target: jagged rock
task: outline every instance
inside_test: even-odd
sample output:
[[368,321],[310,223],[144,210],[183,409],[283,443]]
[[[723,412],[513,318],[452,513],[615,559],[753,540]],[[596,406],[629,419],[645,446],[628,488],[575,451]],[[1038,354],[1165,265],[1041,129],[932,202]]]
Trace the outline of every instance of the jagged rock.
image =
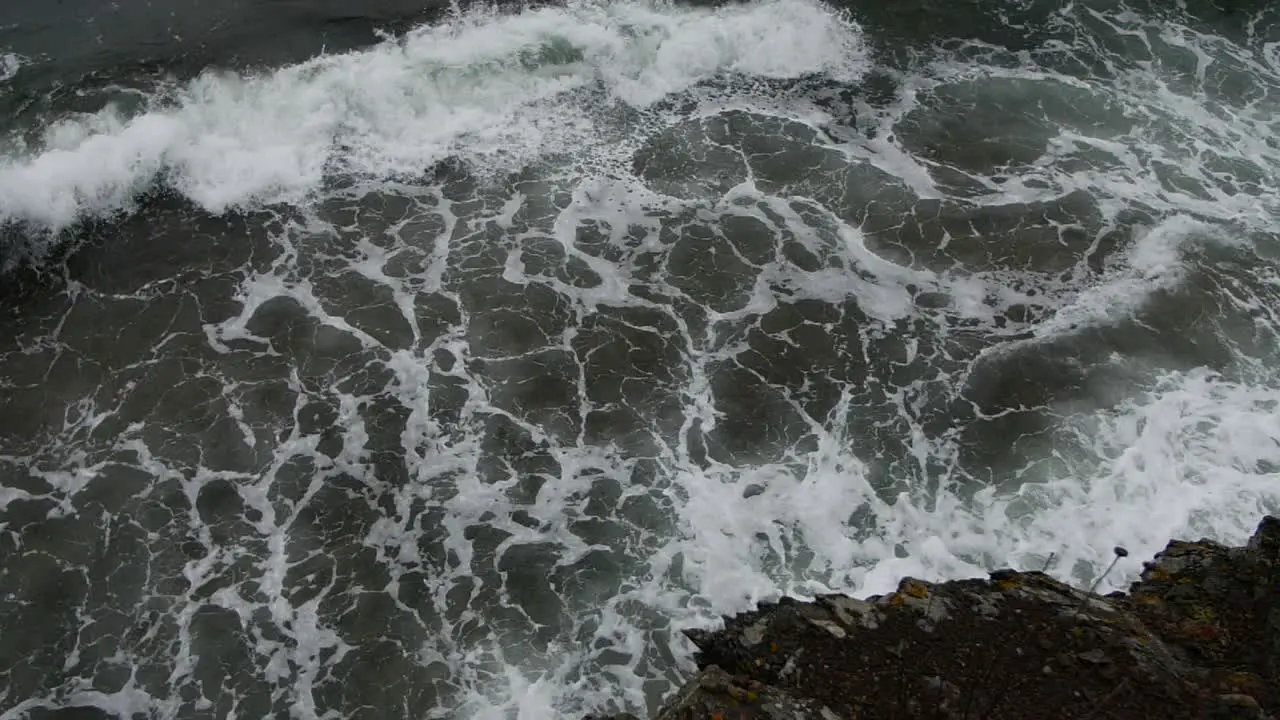
[[657,720],[814,720],[890,718],[1013,720],[1062,719],[1273,720],[1280,706],[1280,520],[1268,516],[1245,547],[1227,547],[1206,541],[1173,541],[1150,562],[1128,592],[1100,597],[1066,585],[1040,572],[996,571],[987,579],[931,584],[907,577],[892,594],[863,599],[827,594],[809,602],[788,598],[727,619],[722,630],[691,630],[699,673],[661,706]]

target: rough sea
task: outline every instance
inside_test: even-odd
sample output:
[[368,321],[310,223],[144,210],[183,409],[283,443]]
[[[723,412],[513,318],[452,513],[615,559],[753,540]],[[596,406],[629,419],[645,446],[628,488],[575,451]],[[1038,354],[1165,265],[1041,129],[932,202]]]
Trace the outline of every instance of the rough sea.
[[1093,584],[1119,544],[1131,553],[1099,586],[1122,589],[1170,537],[1244,541],[1263,513],[1280,509],[1280,9],[1242,0],[750,0],[715,4],[642,0],[570,0],[530,6],[276,0],[6,0],[0,14],[0,719],[192,718],[548,720],[593,711],[649,711],[692,670],[682,630],[787,594],[887,592],[906,574],[931,580],[978,576],[993,568],[1042,569],[1079,585]]

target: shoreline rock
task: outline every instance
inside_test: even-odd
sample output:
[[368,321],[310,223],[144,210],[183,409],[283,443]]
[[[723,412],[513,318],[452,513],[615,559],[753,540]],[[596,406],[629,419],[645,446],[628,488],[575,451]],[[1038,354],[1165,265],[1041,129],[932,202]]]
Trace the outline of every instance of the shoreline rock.
[[1280,519],[1267,516],[1245,547],[1228,547],[1209,541],[1171,541],[1144,569],[1128,591],[1099,596],[1068,585],[1039,572],[995,571],[988,578],[931,583],[905,577],[895,592],[862,600],[844,595],[826,595],[807,602],[789,598],[725,619],[724,629],[686,631],[696,647],[697,674],[661,705],[654,720],[878,720],[914,718],[945,720],[1181,720],[1273,720],[1280,716]]

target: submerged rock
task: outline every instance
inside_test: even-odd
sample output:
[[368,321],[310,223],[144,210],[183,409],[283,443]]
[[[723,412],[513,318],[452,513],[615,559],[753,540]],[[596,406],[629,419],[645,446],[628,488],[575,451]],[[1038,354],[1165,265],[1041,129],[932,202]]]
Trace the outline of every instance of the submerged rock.
[[698,673],[658,709],[657,720],[808,720],[918,718],[993,720],[1068,719],[1271,719],[1280,711],[1280,519],[1266,517],[1246,547],[1227,547],[1211,542],[1173,541],[1152,560],[1128,592],[1101,597],[1064,584],[1040,572],[996,571],[988,578],[931,584],[907,577],[893,593],[862,600],[842,595],[821,596],[810,602],[787,598],[726,620],[723,630],[686,632],[697,648]]

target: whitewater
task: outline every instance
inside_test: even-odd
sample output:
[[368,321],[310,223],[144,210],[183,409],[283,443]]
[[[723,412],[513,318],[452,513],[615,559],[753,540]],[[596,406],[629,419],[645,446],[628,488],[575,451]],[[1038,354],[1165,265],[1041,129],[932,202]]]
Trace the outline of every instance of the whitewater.
[[[1033,567],[1104,592],[1125,587],[1170,537],[1244,542],[1263,513],[1280,513],[1280,23],[1265,9],[1223,19],[1116,2],[1011,3],[942,32],[913,36],[888,11],[803,0],[755,0],[712,7],[644,0],[577,0],[535,7],[460,7],[379,43],[280,66],[122,75],[30,101],[44,58],[0,53],[0,425],[0,719],[16,720],[63,708],[95,708],[93,717],[401,717],[538,720],[594,712],[650,712],[693,668],[681,631],[786,594],[889,592],[906,575],[937,581]],[[1100,580],[1118,545],[1130,556]]]

